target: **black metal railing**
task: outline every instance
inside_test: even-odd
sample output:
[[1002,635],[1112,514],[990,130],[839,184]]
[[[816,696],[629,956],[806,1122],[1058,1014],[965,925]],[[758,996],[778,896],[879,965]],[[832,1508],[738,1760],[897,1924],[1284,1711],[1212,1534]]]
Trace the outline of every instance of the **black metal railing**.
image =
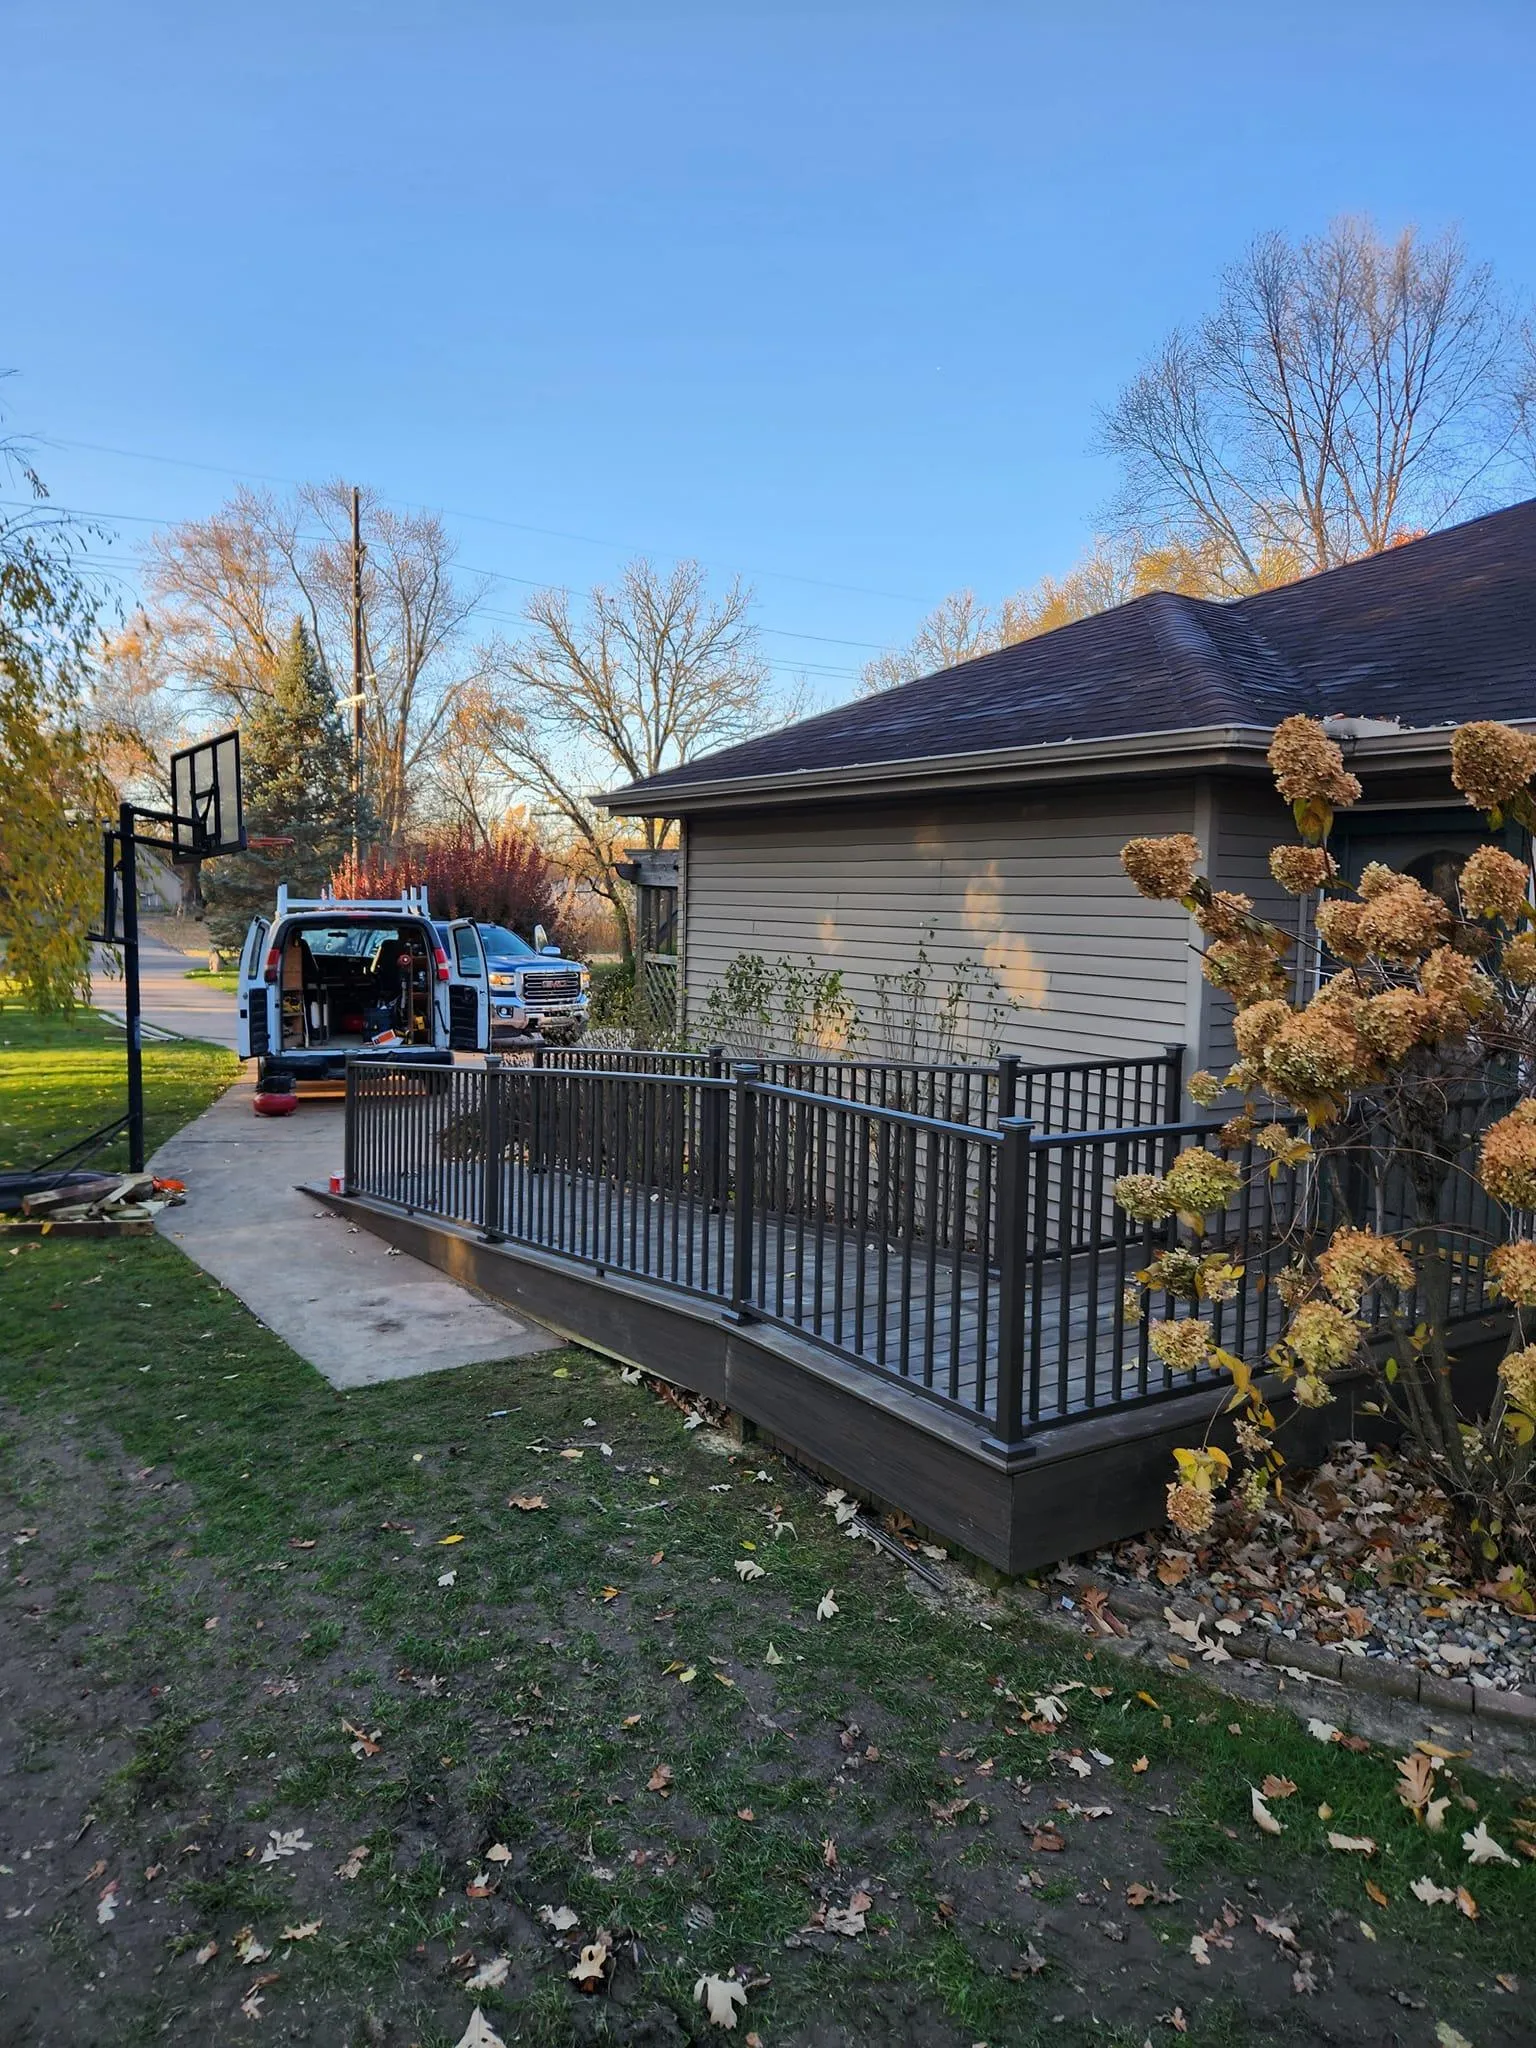
[[[1039,1131],[1073,1131],[1163,1123],[1177,1117],[1181,1106],[1184,1047],[1171,1045],[1159,1053],[1109,1060],[1028,1064],[1019,1055],[1005,1054],[992,1063],[930,1063],[792,1054],[766,1055],[751,1061],[765,1082],[878,1108],[886,1108],[956,1123],[993,1127],[1009,1117],[1028,1117]],[[543,1047],[526,1056],[534,1067],[556,1071],[728,1077],[734,1065],[720,1045],[700,1051]]]
[[[1211,1321],[1215,1343],[1257,1365],[1281,1334],[1286,1314],[1275,1280],[1281,1266],[1326,1241],[1338,1203],[1313,1162],[1281,1166],[1251,1146],[1222,1154],[1240,1167],[1240,1190],[1197,1240],[1201,1252],[1223,1251],[1233,1271],[1220,1299],[1193,1304],[1138,1281],[1158,1255],[1197,1243],[1181,1218],[1138,1225],[1113,1199],[1121,1175],[1164,1171],[1184,1147],[1218,1148],[1219,1122],[1166,1120],[1074,1131],[1042,1130],[1024,1116],[964,1121],[789,1080],[752,1063],[719,1073],[707,1055],[618,1070],[566,1062],[434,1070],[356,1061],[347,1070],[346,1183],[348,1193],[458,1223],[487,1237],[705,1300],[739,1320],[772,1322],[868,1373],[973,1420],[1004,1445],[1090,1413],[1151,1403],[1219,1383],[1216,1367],[1181,1370],[1158,1355],[1156,1325],[1195,1313]],[[1433,1222],[1454,1272],[1452,1309],[1465,1314],[1482,1305],[1484,1256],[1500,1225],[1467,1194],[1465,1175],[1450,1183]]]

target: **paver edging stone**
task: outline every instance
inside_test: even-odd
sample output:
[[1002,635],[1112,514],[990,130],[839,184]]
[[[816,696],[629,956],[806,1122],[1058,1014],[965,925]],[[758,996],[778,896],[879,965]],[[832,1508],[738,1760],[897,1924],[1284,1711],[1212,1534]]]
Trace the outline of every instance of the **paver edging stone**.
[[[1442,1711],[1474,1715],[1483,1719],[1520,1723],[1536,1722],[1536,1696],[1473,1685],[1468,1681],[1443,1679],[1392,1659],[1354,1657],[1316,1645],[1246,1632],[1220,1638],[1229,1653],[1331,1680],[1345,1688],[1394,1695]],[[1140,1619],[1162,1620],[1167,1606],[1187,1620],[1197,1614],[1212,1625],[1217,1617],[1213,1608],[1186,1599],[1183,1603],[1129,1586],[1080,1574],[1075,1586],[1097,1588],[1124,1613]]]

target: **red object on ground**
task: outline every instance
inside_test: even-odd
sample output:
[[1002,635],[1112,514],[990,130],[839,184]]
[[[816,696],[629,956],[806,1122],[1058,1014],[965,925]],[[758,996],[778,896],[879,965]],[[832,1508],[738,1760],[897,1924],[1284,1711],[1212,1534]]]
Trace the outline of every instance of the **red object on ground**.
[[289,1092],[257,1092],[253,1099],[254,1114],[264,1116],[285,1116],[294,1113],[299,1105],[296,1093]]

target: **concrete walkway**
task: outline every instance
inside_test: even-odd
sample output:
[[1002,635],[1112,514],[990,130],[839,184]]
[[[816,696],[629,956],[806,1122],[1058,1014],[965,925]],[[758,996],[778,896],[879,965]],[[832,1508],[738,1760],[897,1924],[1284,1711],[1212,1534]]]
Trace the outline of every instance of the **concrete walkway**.
[[[233,991],[186,979],[189,970],[206,965],[207,951],[191,956],[147,935],[140,942],[141,1009],[145,1022],[184,1036],[200,1038],[237,1050],[237,998]],[[122,1017],[125,1004],[125,983],[107,972],[103,948],[93,948],[91,1000],[94,1007]]]
[[513,1358],[556,1348],[564,1341],[537,1325],[526,1323],[406,1254],[391,1253],[379,1239],[322,1210],[294,1184],[303,1181],[323,1185],[343,1164],[343,1105],[308,1101],[290,1118],[270,1119],[254,1116],[249,1075],[161,1148],[150,1163],[154,1171],[186,1182],[186,1205],[165,1210],[155,1219],[161,1232],[225,1285],[339,1389],[355,1388],[477,1362]]

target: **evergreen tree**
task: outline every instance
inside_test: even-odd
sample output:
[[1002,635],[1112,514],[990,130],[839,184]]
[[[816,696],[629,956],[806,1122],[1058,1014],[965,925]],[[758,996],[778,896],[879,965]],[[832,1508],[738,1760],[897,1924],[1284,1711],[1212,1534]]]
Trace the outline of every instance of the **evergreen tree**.
[[269,688],[242,728],[242,772],[245,818],[249,836],[289,838],[291,845],[264,850],[255,848],[217,861],[211,871],[209,922],[218,944],[237,948],[253,915],[271,910],[278,882],[285,880],[296,895],[317,896],[352,845],[354,803],[351,747],[323,660],[302,619],[296,619]]

